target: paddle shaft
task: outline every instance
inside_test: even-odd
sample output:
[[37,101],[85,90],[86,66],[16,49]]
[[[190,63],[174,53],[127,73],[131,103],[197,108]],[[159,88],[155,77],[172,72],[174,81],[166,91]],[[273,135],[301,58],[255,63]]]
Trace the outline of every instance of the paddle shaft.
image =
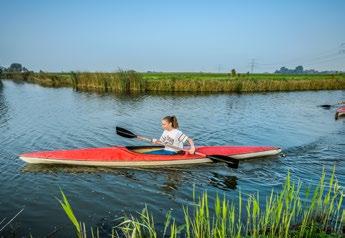
[[[120,127],[116,127],[116,133],[121,136],[128,138],[134,138],[152,143],[155,144],[160,144],[178,151],[183,150],[181,151],[189,152],[189,150],[187,150],[171,145],[166,145],[159,141],[157,141],[153,143],[153,140],[142,136],[139,136],[130,131]],[[238,168],[239,160],[231,157],[230,156],[220,155],[208,155],[198,152],[194,152],[194,154],[211,159],[213,161],[223,162],[227,164],[229,167],[234,168]]]

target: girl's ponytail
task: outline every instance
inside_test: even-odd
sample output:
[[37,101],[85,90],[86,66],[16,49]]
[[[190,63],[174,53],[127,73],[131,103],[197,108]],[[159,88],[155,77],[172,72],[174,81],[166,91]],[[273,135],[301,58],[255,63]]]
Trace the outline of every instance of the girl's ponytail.
[[172,115],[174,116],[171,116],[172,122],[172,127],[176,129],[179,127],[178,122],[176,116]]
[[167,116],[162,119],[165,120],[169,122],[170,123],[172,123],[172,127],[176,129],[179,127],[178,122],[176,116],[172,115],[174,116]]

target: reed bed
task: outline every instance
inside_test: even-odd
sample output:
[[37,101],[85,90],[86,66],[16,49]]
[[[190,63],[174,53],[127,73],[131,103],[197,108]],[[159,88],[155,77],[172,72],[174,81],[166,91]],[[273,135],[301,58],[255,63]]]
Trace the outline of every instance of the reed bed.
[[114,73],[72,73],[72,82],[75,89],[81,90],[111,92],[122,93],[141,92],[145,91],[145,83],[140,74],[134,71],[121,71]]
[[2,73],[1,78],[22,80],[43,85],[43,86],[58,87],[70,86],[77,90],[90,91],[123,93],[146,92],[250,92],[287,91],[318,90],[340,90],[345,89],[345,74],[319,75],[290,75],[268,74],[239,74],[233,75],[229,74],[201,73],[140,73],[133,71],[121,71],[111,73],[94,72],[46,73],[43,72],[39,73],[28,72],[22,73]]
[[23,80],[31,83],[35,83],[39,84],[43,86],[52,87],[72,87],[77,90],[85,91],[108,92],[122,93],[141,92],[145,91],[145,82],[142,78],[141,74],[134,71],[123,71],[119,71],[114,73],[106,73],[98,72],[94,73],[86,72],[54,73],[47,73],[43,72],[37,73],[30,72],[22,73],[3,73],[2,78],[18,80]]
[[192,92],[256,92],[279,91],[290,91],[313,90],[326,90],[345,89],[345,75],[341,74],[333,75],[287,75],[265,74],[238,74],[234,77],[228,74],[184,73],[169,73],[165,74],[144,74],[144,78],[146,81],[146,91],[169,91]]
[[[301,181],[293,182],[289,172],[280,193],[272,190],[271,194],[262,200],[259,193],[247,195],[245,200],[240,191],[237,201],[230,201],[224,195],[221,199],[217,194],[214,204],[210,202],[206,191],[197,197],[193,194],[195,206],[182,208],[184,213],[184,224],[177,224],[171,213],[167,213],[163,230],[158,230],[153,217],[146,206],[137,216],[124,217],[122,222],[114,227],[108,237],[151,237],[168,237],[207,238],[212,237],[216,238],[227,237],[339,237],[345,236],[345,215],[343,199],[345,195],[336,178],[334,169],[330,177],[326,180],[326,173],[323,169],[318,186],[303,188]],[[85,237],[89,234],[93,237],[99,237],[99,231],[92,228],[86,229],[85,223],[78,222],[66,197],[62,191],[63,201],[60,202],[66,213],[74,225],[77,237]]]

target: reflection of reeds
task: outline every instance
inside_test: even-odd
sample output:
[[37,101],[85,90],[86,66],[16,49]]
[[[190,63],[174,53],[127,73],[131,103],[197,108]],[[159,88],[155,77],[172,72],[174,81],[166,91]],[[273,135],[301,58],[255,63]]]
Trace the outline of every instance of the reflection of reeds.
[[[257,237],[344,237],[345,217],[343,199],[345,195],[335,178],[335,169],[329,180],[325,182],[326,173],[323,171],[318,185],[311,192],[311,187],[308,187],[305,192],[301,192],[302,186],[301,182],[292,182],[289,172],[281,192],[276,193],[272,190],[270,196],[266,197],[265,201],[260,200],[259,194],[255,194],[249,195],[245,203],[240,192],[237,202],[227,200],[225,197],[221,198],[216,196],[212,212],[210,208],[212,204],[210,202],[206,191],[197,200],[193,192],[195,207],[189,208],[187,207],[183,208],[185,220],[184,224],[176,224],[175,219],[173,219],[170,212],[166,215],[165,227],[160,237]],[[138,217],[123,218],[125,220],[112,230],[111,237],[118,237],[118,232],[121,236],[128,237],[158,237],[153,218],[146,206]],[[63,194],[64,203],[60,204],[64,207],[66,213],[75,226],[78,237],[86,237],[85,224],[81,229],[81,223],[76,220],[65,196]],[[94,233],[91,228],[92,238]]]
[[71,86],[78,90],[106,92],[127,93],[148,91],[155,92],[254,92],[277,91],[323,90],[345,89],[345,74],[321,75],[289,75],[267,74],[239,74],[233,75],[225,74],[203,73],[138,73],[134,71],[121,71],[110,73],[94,72],[96,73],[84,72],[58,73],[35,73],[31,72],[19,73],[3,73],[1,77],[11,79],[21,79],[26,81],[40,84],[46,86],[60,87],[61,86]]

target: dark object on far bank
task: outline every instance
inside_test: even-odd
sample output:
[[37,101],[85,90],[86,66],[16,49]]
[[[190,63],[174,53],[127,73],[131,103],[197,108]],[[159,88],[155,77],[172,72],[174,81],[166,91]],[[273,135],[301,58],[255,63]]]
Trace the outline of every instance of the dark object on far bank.
[[324,104],[325,105],[321,105],[319,106],[325,109],[329,109],[333,106],[332,105]]
[[331,105],[333,104],[327,104],[319,105],[319,107],[321,107],[325,109],[330,109],[330,108],[335,106],[342,105],[342,104],[345,105],[345,101],[341,101],[337,102],[338,103]]

